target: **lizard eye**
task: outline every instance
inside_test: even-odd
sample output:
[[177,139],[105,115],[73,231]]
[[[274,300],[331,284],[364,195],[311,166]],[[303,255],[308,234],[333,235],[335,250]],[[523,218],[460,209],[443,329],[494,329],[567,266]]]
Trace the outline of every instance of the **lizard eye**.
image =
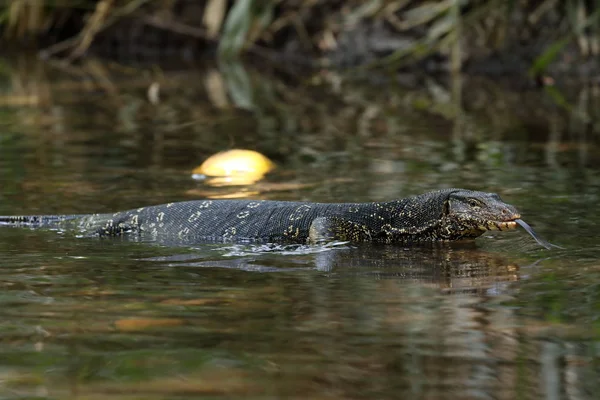
[[472,198],[471,198],[467,200],[467,202],[470,206],[474,207],[478,207],[482,206],[482,204],[479,200]]

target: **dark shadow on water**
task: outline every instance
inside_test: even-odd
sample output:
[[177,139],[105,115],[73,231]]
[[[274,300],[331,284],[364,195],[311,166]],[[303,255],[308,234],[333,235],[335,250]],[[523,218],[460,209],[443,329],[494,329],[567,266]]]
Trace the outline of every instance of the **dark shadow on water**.
[[354,276],[375,279],[393,279],[401,282],[438,287],[447,293],[456,292],[484,293],[488,290],[498,291],[509,282],[516,281],[519,275],[519,266],[508,257],[499,253],[482,250],[473,242],[459,243],[408,245],[349,244],[341,243],[322,246],[300,245],[224,245],[209,247],[208,255],[206,249],[196,247],[198,252],[155,257],[143,260],[171,267],[186,268],[219,268],[266,273],[302,271],[312,271],[325,273],[329,276]]

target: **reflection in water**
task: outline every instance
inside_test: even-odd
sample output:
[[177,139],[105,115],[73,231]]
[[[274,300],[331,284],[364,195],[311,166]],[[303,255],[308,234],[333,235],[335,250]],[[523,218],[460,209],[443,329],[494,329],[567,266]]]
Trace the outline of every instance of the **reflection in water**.
[[[313,270],[327,272],[330,276],[343,275],[353,275],[383,279],[395,279],[402,282],[439,288],[446,292],[461,292],[484,293],[489,290],[495,294],[500,294],[502,285],[518,279],[518,266],[499,255],[478,250],[473,242],[468,243],[436,244],[408,247],[389,245],[376,245],[368,244],[354,245],[339,243],[318,246],[306,245],[245,245],[219,246],[215,248],[221,254],[207,261],[204,253],[197,254],[191,253],[157,257],[145,260],[163,263],[170,267],[184,267],[223,268],[260,272],[286,272],[304,270]],[[293,258],[281,260],[282,254]]]

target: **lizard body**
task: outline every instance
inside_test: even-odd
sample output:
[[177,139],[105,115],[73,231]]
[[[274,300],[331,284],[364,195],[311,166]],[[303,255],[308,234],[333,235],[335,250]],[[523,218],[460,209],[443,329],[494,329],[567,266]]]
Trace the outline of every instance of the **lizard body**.
[[199,242],[230,242],[317,243],[335,240],[355,242],[409,243],[418,242],[447,241],[476,238],[488,230],[506,230],[515,228],[519,214],[514,207],[503,202],[497,194],[458,189],[444,189],[402,199],[385,202],[357,203],[323,203],[251,200],[196,200],[145,207],[109,214],[18,216],[0,216],[0,225],[75,229],[88,234],[109,235],[136,234],[150,238],[168,238],[192,243]]

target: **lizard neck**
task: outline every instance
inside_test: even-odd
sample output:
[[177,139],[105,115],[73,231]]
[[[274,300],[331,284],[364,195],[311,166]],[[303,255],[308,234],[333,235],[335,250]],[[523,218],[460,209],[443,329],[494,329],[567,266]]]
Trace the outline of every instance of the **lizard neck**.
[[429,194],[383,203],[379,205],[379,211],[384,213],[385,217],[379,227],[375,230],[374,235],[378,240],[386,243],[403,242],[428,241],[439,240],[444,236],[444,227],[447,226],[448,222],[443,213],[444,207],[444,196],[433,196]]

